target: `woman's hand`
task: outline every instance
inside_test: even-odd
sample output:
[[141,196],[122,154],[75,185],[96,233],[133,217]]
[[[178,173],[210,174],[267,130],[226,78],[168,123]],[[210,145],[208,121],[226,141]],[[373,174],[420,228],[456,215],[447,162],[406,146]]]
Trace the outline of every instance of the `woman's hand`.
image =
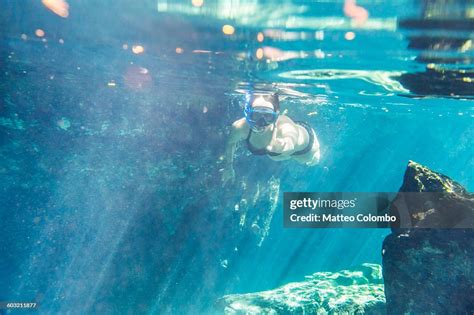
[[285,142],[280,139],[274,139],[266,148],[268,151],[277,153],[281,153],[284,151],[285,143]]
[[235,172],[232,166],[228,166],[223,169],[222,179],[223,185],[226,185],[227,182],[230,181],[230,183],[233,183],[235,178]]
[[294,146],[293,141],[291,138],[286,138],[282,139],[277,139],[273,140],[271,144],[267,146],[267,150],[272,151],[270,152],[281,153],[291,152],[294,150]]

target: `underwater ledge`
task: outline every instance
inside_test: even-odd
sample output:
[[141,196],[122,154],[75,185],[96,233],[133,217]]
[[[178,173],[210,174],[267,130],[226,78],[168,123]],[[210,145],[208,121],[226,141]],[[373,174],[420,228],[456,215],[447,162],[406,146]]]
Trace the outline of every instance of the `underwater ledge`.
[[[215,307],[218,312],[230,315],[285,314],[470,314],[474,308],[474,273],[470,272],[474,266],[474,197],[464,187],[447,176],[433,171],[426,167],[413,161],[409,161],[399,193],[390,206],[389,213],[399,216],[406,215],[413,223],[413,228],[392,228],[392,233],[385,238],[382,245],[383,270],[381,265],[366,263],[352,270],[342,270],[338,272],[317,272],[300,282],[292,282],[272,290],[253,293],[225,295],[216,302]],[[408,212],[401,214],[396,202],[406,192],[436,192],[425,198],[418,197],[405,200]],[[422,228],[427,226],[435,228]]]
[[352,270],[342,270],[338,272],[318,272],[306,277],[305,281],[289,283],[276,289],[254,293],[226,295],[217,301],[216,306],[217,310],[225,314],[246,314],[250,315],[265,314],[326,314],[330,313],[345,314],[378,314],[385,313],[385,300],[382,273],[382,267],[377,264],[366,264]]

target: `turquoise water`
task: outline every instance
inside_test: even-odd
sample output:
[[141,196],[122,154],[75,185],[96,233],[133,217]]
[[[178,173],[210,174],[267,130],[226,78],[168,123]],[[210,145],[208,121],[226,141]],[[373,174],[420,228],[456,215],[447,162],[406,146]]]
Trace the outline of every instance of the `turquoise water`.
[[[318,271],[335,271],[366,263],[381,263],[381,243],[389,229],[284,229],[281,203],[283,191],[398,191],[409,159],[446,174],[472,191],[473,84],[471,31],[460,29],[424,30],[400,27],[399,22],[410,18],[423,20],[422,5],[415,1],[401,1],[391,5],[375,1],[360,2],[371,14],[364,24],[354,25],[342,12],[342,2],[277,1],[205,1],[201,8],[193,7],[190,1],[144,1],[139,4],[126,0],[95,3],[70,3],[68,18],[58,17],[39,2],[24,4],[8,1],[1,4],[0,85],[0,175],[0,224],[2,235],[0,242],[0,301],[39,301],[39,313],[100,313],[211,314],[215,300],[225,294],[272,289]],[[243,93],[252,90],[280,91],[282,107],[290,117],[309,122],[315,129],[321,144],[321,163],[315,168],[306,168],[292,161],[276,163],[265,157],[251,156],[242,145],[236,152],[236,184],[223,187],[220,179],[226,135],[231,123],[242,116]],[[415,48],[427,36],[459,39],[460,45]],[[467,10],[461,3],[446,8],[446,12]],[[235,33],[226,36],[221,27],[232,24]]]

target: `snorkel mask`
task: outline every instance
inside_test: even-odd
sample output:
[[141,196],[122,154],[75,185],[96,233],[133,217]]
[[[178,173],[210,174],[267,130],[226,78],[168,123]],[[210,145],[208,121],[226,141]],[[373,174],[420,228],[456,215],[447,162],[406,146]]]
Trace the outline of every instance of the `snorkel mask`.
[[279,115],[275,110],[265,106],[252,106],[249,101],[250,101],[250,95],[247,95],[246,100],[244,111],[244,115],[252,130],[256,132],[261,132],[268,126],[275,123]]

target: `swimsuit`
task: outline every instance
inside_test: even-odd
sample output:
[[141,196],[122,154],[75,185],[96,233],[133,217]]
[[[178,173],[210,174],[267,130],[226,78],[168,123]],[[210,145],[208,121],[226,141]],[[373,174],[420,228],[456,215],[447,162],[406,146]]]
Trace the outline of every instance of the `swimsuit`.
[[[295,121],[295,123],[303,127],[307,130],[309,137],[308,145],[303,149],[299,151],[293,153],[292,155],[301,155],[305,154],[311,150],[314,143],[314,138],[315,138],[313,129],[305,122],[301,121]],[[280,153],[272,152],[267,150],[266,147],[262,148],[256,148],[250,143],[250,139],[252,131],[252,129],[250,129],[249,133],[246,139],[247,145],[248,148],[251,153],[255,155],[262,155],[277,156],[282,154]]]

